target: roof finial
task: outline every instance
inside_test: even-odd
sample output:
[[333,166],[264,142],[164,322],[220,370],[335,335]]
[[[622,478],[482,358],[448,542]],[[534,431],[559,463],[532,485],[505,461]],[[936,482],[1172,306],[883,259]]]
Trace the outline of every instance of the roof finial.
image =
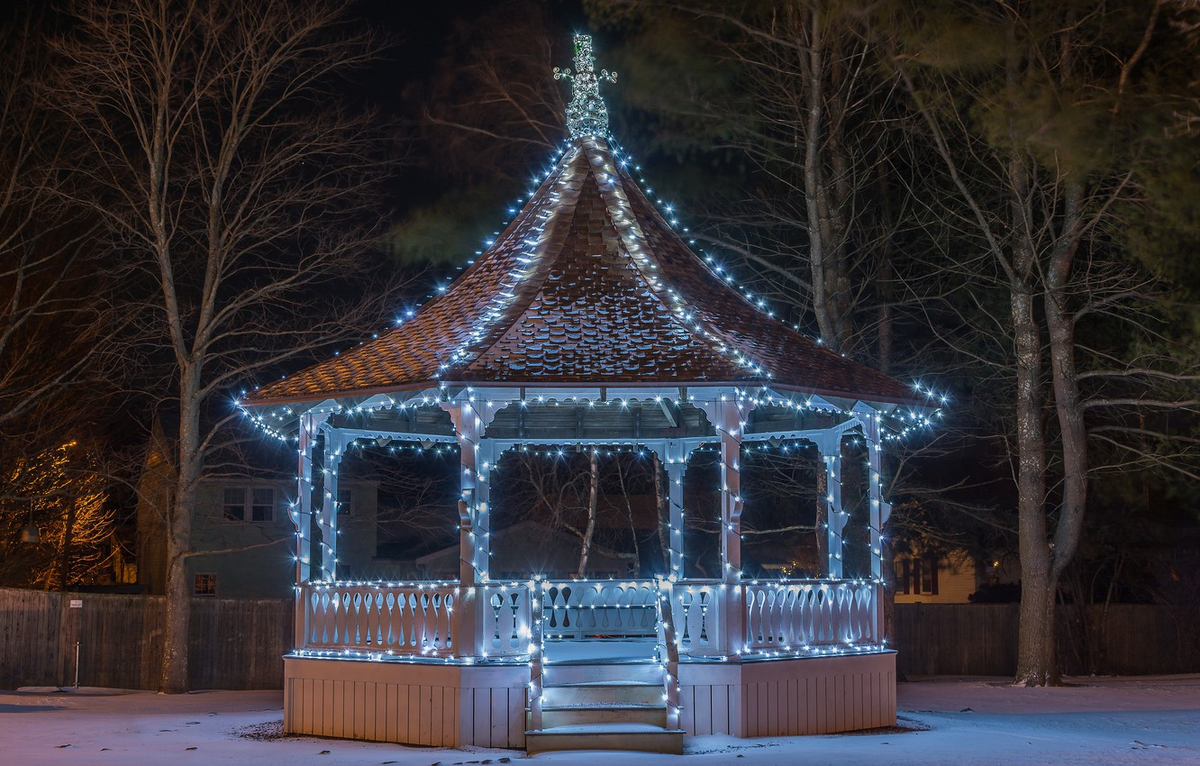
[[572,139],[587,137],[606,137],[608,130],[608,113],[599,93],[599,80],[616,81],[616,73],[603,70],[597,76],[591,36],[576,34],[574,38],[574,58],[575,70],[554,68],[553,72],[555,79],[565,79],[573,81],[573,97],[566,110],[568,131]]

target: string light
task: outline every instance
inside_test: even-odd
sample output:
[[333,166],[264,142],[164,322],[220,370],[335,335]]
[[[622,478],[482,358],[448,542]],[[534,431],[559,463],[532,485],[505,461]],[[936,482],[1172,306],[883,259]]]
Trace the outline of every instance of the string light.
[[[540,729],[545,680],[556,671],[546,657],[546,640],[579,635],[557,619],[631,618],[645,629],[652,619],[670,723],[679,725],[679,663],[846,655],[886,651],[878,622],[881,532],[889,507],[882,497],[879,456],[883,443],[925,431],[939,419],[949,398],[918,382],[913,396],[925,406],[846,405],[775,382],[766,366],[731,341],[736,336],[665,281],[625,184],[640,167],[608,134],[608,114],[599,95],[599,81],[616,76],[595,71],[590,38],[576,37],[575,71],[556,69],[556,78],[572,80],[574,92],[568,114],[573,142],[556,155],[555,164],[533,179],[537,188],[509,210],[508,251],[493,251],[501,234],[494,232],[477,254],[506,269],[488,303],[438,355],[431,383],[420,389],[322,401],[306,409],[289,405],[246,405],[244,392],[235,402],[253,424],[278,440],[297,443],[300,497],[288,509],[297,530],[297,596],[305,611],[306,640],[290,656],[376,662],[527,665],[531,724]],[[546,263],[562,201],[586,172],[592,173],[632,265],[675,322],[738,367],[744,383],[621,389],[619,396],[597,386],[464,385],[460,372],[508,313],[526,281]],[[491,581],[490,576],[489,480],[509,449],[557,460],[572,454],[657,456],[667,475],[670,572],[656,580]],[[337,580],[337,485],[341,458],[366,448],[448,455],[458,452],[463,572],[475,575],[475,582]],[[830,577],[822,580],[743,580],[740,561],[741,474],[745,454],[808,450],[816,447],[826,465]],[[535,417],[558,406],[610,413],[644,405],[694,407],[705,414],[712,433],[653,438],[494,437],[487,431],[497,414],[507,409]],[[684,475],[695,452],[719,453],[723,579],[716,581],[687,580],[683,564]],[[849,513],[840,501],[843,438],[867,450],[871,577],[842,579]],[[705,268],[768,320],[781,321],[766,299],[743,287],[716,257],[699,248]],[[687,234],[674,205],[661,199],[640,179],[647,198],[670,227]],[[321,571],[317,581],[307,581],[312,514],[321,533]],[[453,433],[426,433],[415,415],[429,423],[429,412],[451,419]],[[767,430],[781,413],[822,427]],[[410,306],[387,332],[396,332],[421,313]],[[324,436],[324,463],[314,471],[313,441]],[[436,285],[436,296],[454,290],[452,281]],[[473,625],[474,635],[459,635],[465,625]],[[751,413],[773,413],[756,422]],[[320,488],[320,510],[312,501]]]

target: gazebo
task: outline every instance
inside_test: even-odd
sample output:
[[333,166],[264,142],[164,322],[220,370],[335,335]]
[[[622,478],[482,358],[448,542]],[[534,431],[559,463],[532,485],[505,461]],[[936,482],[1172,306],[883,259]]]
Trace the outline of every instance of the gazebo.
[[[895,724],[895,661],[881,634],[881,532],[890,512],[880,489],[881,439],[893,423],[924,424],[930,412],[910,386],[841,357],[768,315],[732,285],[728,274],[691,252],[667,210],[659,210],[634,181],[629,161],[609,138],[605,108],[588,36],[575,36],[575,70],[555,73],[574,82],[567,118],[571,140],[545,179],[503,231],[458,278],[410,318],[352,350],[253,391],[240,405],[262,428],[299,444],[299,492],[290,514],[296,526],[296,623],[294,648],[285,658],[285,728],[287,732],[434,746],[640,749],[680,753],[684,734],[726,733],[738,737],[827,733]],[[669,512],[669,569],[651,580],[551,580],[534,571],[516,580],[491,578],[489,476],[505,451],[547,445],[584,449],[634,448],[656,452],[665,472]],[[457,581],[347,581],[338,579],[337,481],[340,461],[352,443],[457,445],[460,453],[460,571]],[[741,453],[754,444],[803,440],[818,451],[826,479],[827,571],[821,579],[746,580],[741,573]],[[719,449],[721,576],[706,579],[685,578],[683,479],[692,453],[703,446]],[[843,437],[864,441],[868,527],[855,543],[870,569],[845,577],[848,511],[842,505]]]

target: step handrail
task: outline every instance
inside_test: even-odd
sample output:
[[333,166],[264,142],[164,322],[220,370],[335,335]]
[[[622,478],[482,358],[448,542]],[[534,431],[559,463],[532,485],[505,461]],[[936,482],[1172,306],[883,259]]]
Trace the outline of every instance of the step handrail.
[[543,627],[543,591],[546,586],[545,581],[537,580],[530,589],[531,615],[530,625],[529,656],[530,680],[528,685],[529,693],[529,725],[531,730],[542,730],[543,696],[543,654],[544,650]]
[[664,700],[666,704],[667,729],[678,729],[680,721],[680,684],[678,676],[679,666],[679,647],[676,637],[672,606],[672,583],[663,577],[657,581],[658,596],[656,600],[658,649],[660,661],[663,665]]

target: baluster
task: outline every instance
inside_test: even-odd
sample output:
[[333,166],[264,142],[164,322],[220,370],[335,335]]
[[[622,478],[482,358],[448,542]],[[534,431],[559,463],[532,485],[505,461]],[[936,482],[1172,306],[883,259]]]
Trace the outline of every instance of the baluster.
[[773,645],[777,646],[781,643],[783,611],[786,592],[783,588],[772,588],[768,590],[764,588],[768,598],[769,609],[766,622],[769,629],[767,640],[768,646]]
[[363,628],[363,602],[364,600],[362,591],[354,591],[351,595],[351,605],[353,610],[351,614],[351,620],[353,640],[350,643],[357,646],[363,644],[362,626]]
[[326,640],[324,635],[326,606],[328,599],[325,594],[312,591],[310,598],[312,616],[309,625],[309,644],[323,644]]
[[482,627],[485,631],[485,645],[489,650],[493,650],[498,646],[501,639],[502,631],[501,624],[504,602],[500,593],[494,592],[488,596],[487,604],[488,609],[485,615],[486,625]]
[[675,589],[679,594],[674,597],[673,609],[678,625],[681,629],[679,636],[681,643],[686,647],[693,639],[691,628],[691,609],[695,596],[685,586]]
[[419,621],[418,614],[419,602],[417,593],[410,591],[405,599],[406,604],[405,617],[405,647],[411,651],[419,651]]
[[437,639],[437,615],[433,613],[436,606],[433,602],[434,597],[432,593],[421,593],[421,642],[420,649],[422,654],[428,651]]
[[559,593],[562,597],[563,611],[563,617],[561,625],[562,631],[565,634],[573,625],[577,625],[579,620],[579,609],[576,607],[573,615],[571,611],[572,607],[571,597],[574,592],[577,598],[581,600],[578,587],[564,586]]
[[519,632],[519,615],[521,604],[523,601],[524,590],[519,589],[510,594],[510,603],[508,627],[508,636],[507,645],[508,653],[518,649],[520,641]]
[[387,631],[384,641],[384,646],[389,647],[393,646],[397,643],[396,624],[397,619],[396,608],[396,595],[393,591],[388,591],[385,596],[383,604],[386,610],[386,617]]

